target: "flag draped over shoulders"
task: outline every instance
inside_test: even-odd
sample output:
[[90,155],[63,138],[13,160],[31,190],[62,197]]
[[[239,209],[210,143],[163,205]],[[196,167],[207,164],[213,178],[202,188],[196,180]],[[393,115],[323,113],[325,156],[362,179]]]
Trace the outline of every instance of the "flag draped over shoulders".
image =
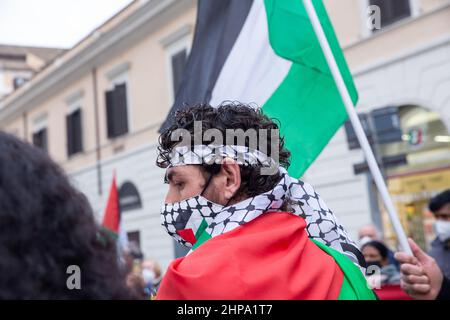
[[[275,213],[264,214],[256,219],[207,241],[185,257],[174,260],[170,265],[164,277],[157,295],[157,299],[185,299],[192,300],[225,299],[258,299],[316,299],[361,298],[361,291],[355,284],[365,280],[358,268],[345,256],[341,256],[349,264],[342,269],[333,256],[309,239],[305,230],[306,224],[304,220],[289,213]],[[346,274],[350,267],[355,276]],[[370,292],[363,290],[367,298],[371,297]],[[344,296],[343,291],[347,292]]]

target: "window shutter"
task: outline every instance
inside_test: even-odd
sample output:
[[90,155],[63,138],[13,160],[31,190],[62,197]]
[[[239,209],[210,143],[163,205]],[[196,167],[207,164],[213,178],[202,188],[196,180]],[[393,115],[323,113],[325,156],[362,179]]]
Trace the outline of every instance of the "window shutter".
[[42,143],[42,147],[46,152],[48,149],[48,142],[47,133],[47,129],[42,129],[41,132],[41,139]]
[[177,91],[181,84],[182,78],[184,73],[185,67],[187,60],[187,51],[188,50],[184,49],[183,50],[179,52],[172,56],[171,61],[172,65],[172,69],[173,87],[174,93],[175,95]]
[[81,114],[81,109],[79,109],[74,112],[66,116],[67,130],[67,137],[68,155],[70,156],[83,150],[82,141],[82,137]]
[[410,6],[410,1],[408,0],[397,0],[395,1],[390,1],[392,16],[393,21],[396,21],[403,18],[407,17],[411,15]]
[[115,136],[123,135],[128,132],[128,124],[127,105],[126,84],[122,84],[115,86],[114,93],[114,113],[113,120],[115,132]]
[[381,18],[381,27],[384,27],[395,22],[411,15],[409,0],[394,0],[396,1],[388,0],[370,0],[370,5],[376,5],[380,8]]
[[79,109],[73,113],[72,116],[73,121],[72,126],[73,130],[73,134],[74,154],[83,150],[82,137],[82,111],[83,110]]
[[40,136],[39,137],[39,132],[35,132],[37,133],[34,133],[32,137],[33,145],[37,147],[41,147]]
[[38,147],[46,151],[48,150],[47,135],[47,129],[44,128],[37,132],[33,134],[32,141],[33,139],[33,144],[37,147]]
[[72,121],[71,115],[67,115],[66,117],[66,121],[67,139],[67,148],[68,156],[72,155],[73,153],[74,146],[73,145],[73,130]]
[[107,130],[107,134],[108,138],[110,138],[114,137],[114,131],[115,133],[114,126],[113,118],[114,112],[114,90],[110,90],[112,91],[108,91],[105,93],[106,109]]

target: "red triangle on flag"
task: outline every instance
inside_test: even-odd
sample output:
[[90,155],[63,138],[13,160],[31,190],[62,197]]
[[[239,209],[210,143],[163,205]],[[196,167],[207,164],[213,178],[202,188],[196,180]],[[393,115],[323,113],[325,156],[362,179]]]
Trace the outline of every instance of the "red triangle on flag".
[[186,241],[192,244],[196,244],[194,243],[198,240],[195,238],[195,236],[192,229],[184,229],[182,230],[177,230],[177,234]]
[[116,183],[116,178],[114,173],[107,204],[103,220],[102,226],[118,234],[119,230],[120,217],[119,198]]

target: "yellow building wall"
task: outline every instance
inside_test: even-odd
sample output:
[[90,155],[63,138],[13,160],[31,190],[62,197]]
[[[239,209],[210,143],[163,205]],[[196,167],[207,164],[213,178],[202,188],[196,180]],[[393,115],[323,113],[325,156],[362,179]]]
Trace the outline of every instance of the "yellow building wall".
[[[434,239],[434,235],[432,225],[434,221],[433,215],[428,209],[428,202],[430,198],[443,191],[450,188],[450,167],[443,168],[426,171],[420,173],[388,178],[388,190],[392,197],[400,219],[407,234],[415,239],[422,248],[427,248],[427,244]],[[392,243],[396,243],[397,240],[388,216],[381,203],[379,204],[382,209],[382,217],[386,238]]]

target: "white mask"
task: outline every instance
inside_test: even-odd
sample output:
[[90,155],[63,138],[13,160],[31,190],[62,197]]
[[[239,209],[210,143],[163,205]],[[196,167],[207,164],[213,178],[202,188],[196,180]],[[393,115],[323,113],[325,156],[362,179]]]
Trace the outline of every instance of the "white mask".
[[437,236],[442,242],[446,241],[450,239],[450,221],[446,221],[438,220],[434,222],[434,230]]
[[156,276],[153,270],[147,269],[146,268],[142,270],[142,276],[146,284],[151,283],[155,280]]

